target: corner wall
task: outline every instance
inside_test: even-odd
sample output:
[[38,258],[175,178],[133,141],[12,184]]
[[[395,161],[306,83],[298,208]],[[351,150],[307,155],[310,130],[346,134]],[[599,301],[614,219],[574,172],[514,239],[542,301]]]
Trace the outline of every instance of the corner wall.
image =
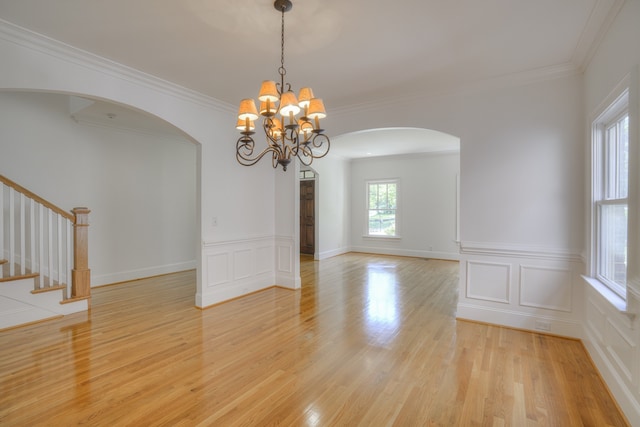
[[[629,230],[627,314],[617,308],[595,288],[585,283],[584,315],[583,320],[585,333],[584,342],[596,365],[631,424],[640,426],[640,188],[640,172],[630,161]],[[587,151],[584,162],[590,167],[589,151],[591,146],[590,135],[591,123],[609,96],[624,79],[629,75],[630,97],[629,113],[630,121],[630,154],[636,165],[640,165],[640,72],[640,50],[637,45],[640,38],[640,0],[626,0],[601,41],[585,72],[584,85],[585,100],[584,125],[586,135],[582,143]],[[585,176],[585,192],[589,194],[590,175]],[[591,207],[585,202],[584,209],[588,213]],[[590,222],[585,227],[585,234],[589,234]],[[590,253],[589,247],[585,245],[585,253]]]

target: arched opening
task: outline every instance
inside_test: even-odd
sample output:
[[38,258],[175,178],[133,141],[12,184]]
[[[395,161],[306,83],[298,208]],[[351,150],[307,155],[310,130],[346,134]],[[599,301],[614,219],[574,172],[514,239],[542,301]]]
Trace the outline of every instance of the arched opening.
[[[319,190],[318,221],[322,222],[316,259],[321,259],[351,251],[398,255],[458,259],[459,213],[460,138],[436,130],[403,127],[365,130],[341,135],[333,138],[330,155],[313,165],[323,178],[322,186]],[[384,235],[370,231],[367,217],[374,212],[367,199],[368,183],[393,181],[397,187],[397,211],[393,211],[394,235]]]
[[200,198],[199,145],[197,141],[168,122],[133,107],[84,95],[39,91],[13,90],[0,92],[0,136],[3,142],[0,168],[4,174],[39,195],[64,209],[70,209],[75,206],[87,206],[90,210],[89,265],[92,271],[92,285],[96,286],[190,269],[198,268],[199,214]]

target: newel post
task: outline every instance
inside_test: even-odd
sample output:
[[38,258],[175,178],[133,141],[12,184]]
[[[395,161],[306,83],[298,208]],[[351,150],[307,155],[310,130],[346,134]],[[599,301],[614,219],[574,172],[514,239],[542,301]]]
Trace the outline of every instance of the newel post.
[[90,270],[88,267],[88,228],[89,224],[88,220],[90,209],[83,207],[78,207],[71,210],[75,216],[74,231],[74,266],[72,272],[72,298],[77,298],[90,297]]

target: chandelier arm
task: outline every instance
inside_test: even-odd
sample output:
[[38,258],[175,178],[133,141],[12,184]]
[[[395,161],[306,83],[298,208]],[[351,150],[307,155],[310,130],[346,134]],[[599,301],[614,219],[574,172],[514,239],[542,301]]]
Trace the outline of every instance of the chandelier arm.
[[[318,155],[314,154],[314,158],[320,158],[325,157],[328,153],[330,149],[330,140],[328,136],[322,133],[318,133],[313,136],[311,143],[314,148],[321,149],[320,151],[323,154]],[[326,150],[324,148],[326,142]],[[325,150],[323,153],[322,150]]]
[[[327,155],[330,149],[330,141],[329,137],[323,134],[315,134],[310,141],[300,145],[300,151],[302,156],[311,158],[312,159],[316,159],[324,157]],[[299,154],[298,153],[298,157],[301,158]]]
[[250,166],[254,165],[262,159],[267,153],[272,152],[276,153],[273,155],[278,155],[276,150],[273,146],[269,146],[265,148],[262,152],[253,157],[253,153],[255,146],[254,140],[250,137],[244,135],[238,139],[236,146],[236,158],[239,163],[244,166]]
[[302,145],[301,145],[298,151],[297,150],[296,156],[302,164],[306,166],[310,166],[314,159],[313,154],[309,148],[309,147]]

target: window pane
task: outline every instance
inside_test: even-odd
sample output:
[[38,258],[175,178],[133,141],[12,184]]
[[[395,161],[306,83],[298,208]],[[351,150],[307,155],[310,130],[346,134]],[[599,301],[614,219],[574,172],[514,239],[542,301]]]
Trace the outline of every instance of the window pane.
[[379,184],[378,189],[379,187],[379,193],[378,206],[376,206],[380,209],[384,209],[388,208],[388,197],[387,188],[388,188],[387,184]]
[[395,235],[395,210],[369,210],[369,234],[374,235]]
[[373,209],[377,207],[377,199],[378,201],[377,192],[377,185],[373,184],[369,184],[369,194],[368,209]]
[[628,210],[626,204],[600,205],[599,226],[600,226],[599,241],[599,251],[598,255],[599,261],[599,275],[605,279],[620,286],[624,289],[626,285],[627,255],[627,218]]
[[607,128],[606,132],[605,149],[605,173],[604,180],[605,196],[606,200],[622,199],[627,197],[628,191],[628,114],[621,119],[617,121]]
[[396,209],[397,207],[397,193],[396,195],[397,188],[396,184],[388,184],[388,207],[392,209]]
[[618,177],[619,198],[628,198],[628,180],[629,148],[628,127],[629,123],[627,114],[618,124],[618,131],[619,139],[618,143],[619,147],[618,168],[619,173]]
[[368,235],[392,236],[396,236],[396,218],[397,196],[397,183],[368,183]]

